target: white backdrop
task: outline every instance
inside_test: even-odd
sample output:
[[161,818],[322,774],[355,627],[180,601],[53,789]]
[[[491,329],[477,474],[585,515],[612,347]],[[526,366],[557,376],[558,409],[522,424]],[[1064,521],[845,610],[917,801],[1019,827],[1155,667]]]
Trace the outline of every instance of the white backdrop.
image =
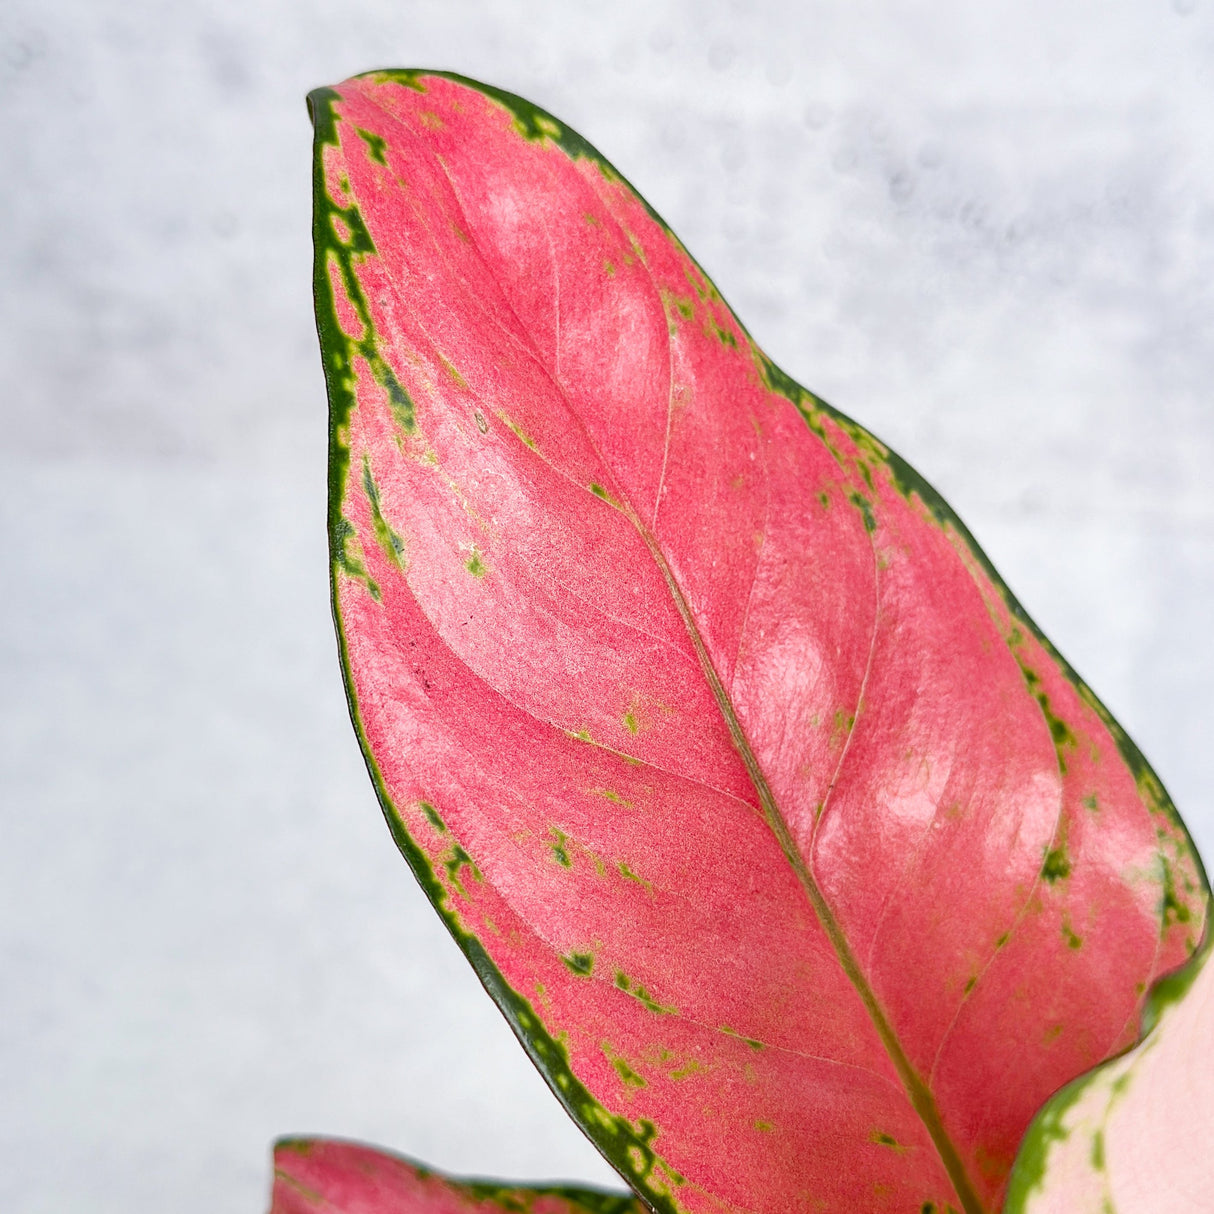
[[15,1214],[257,1211],[265,1207],[269,1140],[285,1132],[324,1132],[379,1141],[463,1172],[608,1181],[611,1174],[558,1109],[420,895],[383,827],[345,715],[326,600],[323,385],[310,316],[310,138],[303,93],[373,65],[449,67],[522,93],[564,118],[604,150],[679,232],[761,343],[784,368],[887,439],[945,492],[1032,612],[1148,752],[1208,854],[1214,851],[1211,595],[1214,591],[1214,4],[1211,0],[820,2],[251,0],[8,0],[0,10],[0,490],[5,589],[0,599],[0,1207]]

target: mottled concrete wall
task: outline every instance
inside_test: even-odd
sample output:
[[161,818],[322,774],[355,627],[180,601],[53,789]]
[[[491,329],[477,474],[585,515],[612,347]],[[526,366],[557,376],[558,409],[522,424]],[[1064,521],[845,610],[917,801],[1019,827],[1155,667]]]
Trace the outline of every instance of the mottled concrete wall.
[[269,1138],[293,1130],[369,1137],[462,1171],[609,1179],[528,1066],[399,862],[383,829],[345,717],[327,612],[323,524],[323,390],[310,315],[308,88],[377,65],[447,66],[521,92],[561,115],[603,149],[677,229],[772,357],[891,442],[948,495],[1037,618],[1143,744],[1208,852],[1214,850],[1213,709],[1214,465],[1214,5],[1208,0],[869,3],[545,2],[248,0],[189,6],[134,0],[9,0],[0,10],[0,494],[6,577],[0,604],[0,905],[0,1207],[15,1213],[256,1210],[263,1206]]

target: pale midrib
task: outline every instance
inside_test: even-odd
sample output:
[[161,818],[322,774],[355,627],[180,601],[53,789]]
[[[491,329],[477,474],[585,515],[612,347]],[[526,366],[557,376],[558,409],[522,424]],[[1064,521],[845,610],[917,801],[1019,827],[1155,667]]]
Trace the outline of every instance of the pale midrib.
[[764,774],[735,713],[731,701],[717,673],[686,600],[656,540],[631,509],[626,510],[658,566],[685,625],[703,671],[760,800],[764,816],[798,878],[848,980],[857,991],[900,1078],[915,1111],[929,1133],[966,1214],[987,1214],[972,1186],[961,1159],[944,1126],[932,1093],[910,1062],[856,960],[849,943],[794,842]]

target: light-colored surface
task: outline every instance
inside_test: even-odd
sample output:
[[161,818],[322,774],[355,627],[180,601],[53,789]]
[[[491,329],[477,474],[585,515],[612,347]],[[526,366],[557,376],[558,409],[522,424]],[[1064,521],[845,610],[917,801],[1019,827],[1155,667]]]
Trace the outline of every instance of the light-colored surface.
[[1071,1089],[1058,1103],[1075,1099],[1058,1112],[1046,1153],[1044,1172],[1018,1208],[1026,1214],[1154,1214],[1164,1210],[1208,1211],[1214,1191],[1214,1159],[1209,1150],[1209,1130],[1214,1118],[1214,966],[1206,963],[1181,1001],[1165,1009],[1155,1029],[1139,1047],[1093,1074],[1078,1090]]
[[310,316],[310,135],[301,97],[308,88],[378,64],[450,67],[518,91],[559,114],[599,146],[670,221],[777,363],[888,439],[951,499],[1030,610],[1145,748],[1207,852],[1214,850],[1214,653],[1207,606],[1214,591],[1214,136],[1214,5],[1207,0],[1144,3],[856,4],[528,3],[164,4],[12,0],[0,12],[0,410],[0,493],[7,577],[0,605],[0,1208],[17,1213],[261,1210],[273,1135],[304,1131],[365,1137],[460,1171],[609,1180],[532,1071],[393,851],[346,721],[325,599],[323,389]]

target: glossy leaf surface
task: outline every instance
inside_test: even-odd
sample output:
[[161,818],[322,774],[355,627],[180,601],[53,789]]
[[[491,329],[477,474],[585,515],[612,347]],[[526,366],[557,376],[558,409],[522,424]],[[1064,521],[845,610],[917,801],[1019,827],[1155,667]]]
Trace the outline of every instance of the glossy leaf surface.
[[627,1195],[563,1186],[519,1187],[508,1183],[453,1179],[399,1156],[352,1143],[319,1139],[299,1139],[282,1141],[275,1146],[273,1188],[270,1214],[502,1214],[644,1214],[639,1201]]
[[1148,988],[1192,953],[1203,931],[1206,893],[1197,858],[1158,780],[1097,700],[1040,636],[946,505],[900,458],[767,362],[687,252],[619,175],[575,133],[520,99],[444,75],[386,71],[315,93],[317,309],[331,402],[331,528],[335,608],[353,717],[397,844],[533,1059],[575,1120],[653,1208],[662,1211],[997,1210],[1020,1138],[1041,1103],[1068,1080],[1135,1042]]
[[1160,1211],[1197,1211],[1214,1208],[1214,1157],[1208,1144],[1214,1124],[1214,970],[1206,948],[1196,972],[1192,966],[1157,987],[1148,1017],[1155,1025],[1137,1048],[1072,1084],[1049,1102],[1030,1127],[1014,1169],[1006,1214],[1156,1214]]

